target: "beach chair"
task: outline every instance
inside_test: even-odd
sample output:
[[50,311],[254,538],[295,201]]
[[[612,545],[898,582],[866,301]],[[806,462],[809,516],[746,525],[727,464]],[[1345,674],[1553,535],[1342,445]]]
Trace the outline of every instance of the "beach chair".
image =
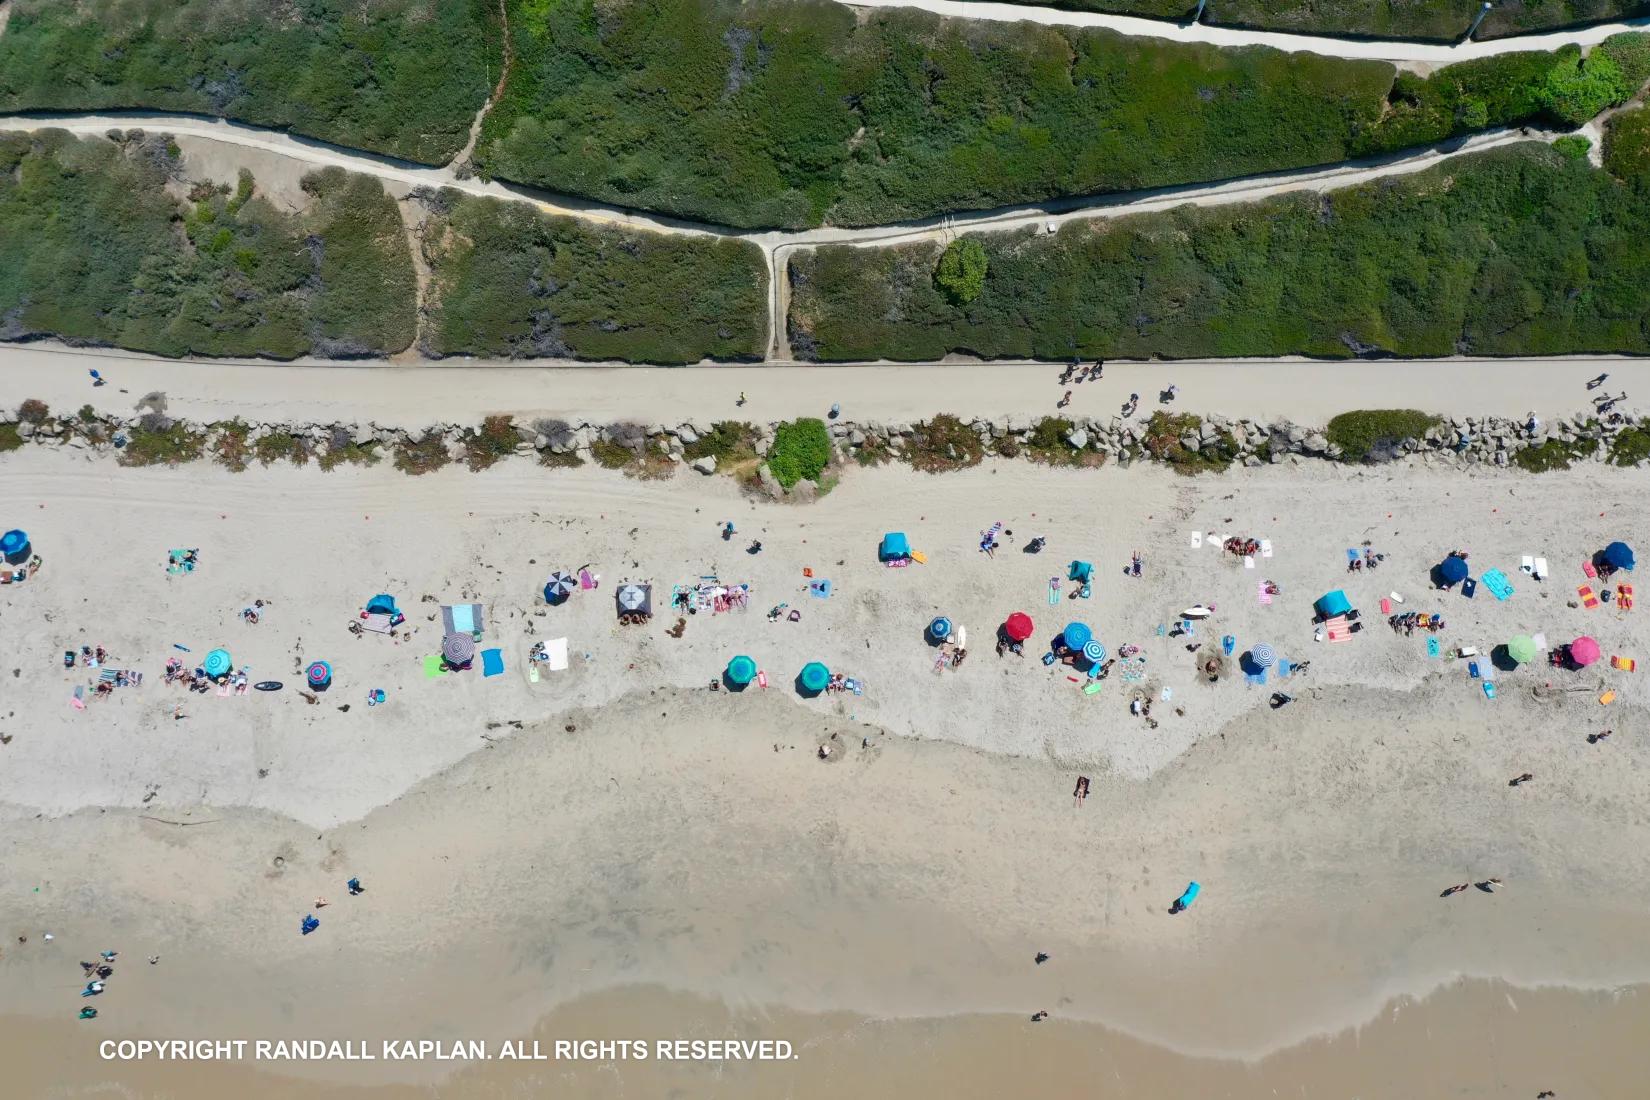
[[1486,698],[1492,700],[1496,698],[1496,686],[1492,681],[1485,679],[1482,684],[1483,691]]
[[1577,594],[1584,609],[1589,610],[1596,609],[1601,603],[1590,585],[1583,585],[1577,587]]
[[1627,672],[1632,672],[1636,671],[1636,659],[1619,656],[1611,656],[1611,667],[1617,670]]

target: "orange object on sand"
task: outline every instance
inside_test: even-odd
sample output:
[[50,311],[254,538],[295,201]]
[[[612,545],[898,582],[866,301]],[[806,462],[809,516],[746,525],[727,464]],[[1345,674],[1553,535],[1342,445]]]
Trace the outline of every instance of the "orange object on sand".
[[1589,610],[1598,608],[1600,602],[1598,598],[1591,587],[1587,585],[1578,586],[1577,592],[1584,608]]
[[926,564],[927,560],[926,555],[919,551],[912,551],[910,554],[910,558],[920,564]]
[[814,576],[811,567],[804,567],[802,571],[804,577],[811,578]]
[[1612,656],[1611,661],[1611,666],[1619,671],[1632,672],[1636,671],[1636,659],[1619,656]]
[[1603,693],[1599,698],[1600,705],[1608,705],[1614,702],[1616,695],[1614,689]]

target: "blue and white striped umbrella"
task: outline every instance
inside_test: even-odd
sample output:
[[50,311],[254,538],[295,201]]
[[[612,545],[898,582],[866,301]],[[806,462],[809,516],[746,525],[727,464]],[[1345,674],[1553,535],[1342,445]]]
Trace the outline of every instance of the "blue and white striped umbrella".
[[1276,662],[1276,654],[1272,647],[1265,643],[1258,643],[1251,648],[1250,655],[1252,663],[1260,668],[1269,668]]
[[1106,655],[1106,648],[1097,640],[1090,639],[1082,648],[1083,657],[1092,664],[1097,664],[1103,661]]

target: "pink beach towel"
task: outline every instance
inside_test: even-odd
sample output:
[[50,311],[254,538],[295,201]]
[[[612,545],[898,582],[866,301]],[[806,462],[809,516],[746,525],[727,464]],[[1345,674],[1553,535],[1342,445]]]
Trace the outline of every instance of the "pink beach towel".
[[1265,581],[1257,582],[1257,594],[1258,602],[1262,605],[1270,605],[1272,602],[1272,595],[1266,591],[1267,585]]

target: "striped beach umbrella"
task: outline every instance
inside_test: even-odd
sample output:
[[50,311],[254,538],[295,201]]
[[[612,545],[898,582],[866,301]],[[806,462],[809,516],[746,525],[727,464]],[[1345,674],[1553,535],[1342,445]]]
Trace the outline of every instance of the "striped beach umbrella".
[[1085,660],[1092,664],[1098,664],[1104,661],[1107,652],[1103,644],[1097,640],[1091,639],[1082,647],[1082,653]]
[[817,661],[806,664],[801,671],[798,678],[799,685],[806,692],[816,694],[825,690],[829,683],[830,673],[826,665]]
[[758,670],[756,663],[751,657],[743,655],[733,657],[728,664],[726,671],[727,679],[733,684],[741,686],[748,685],[755,677]]
[[231,670],[233,663],[230,653],[224,648],[215,648],[208,653],[203,662],[202,667],[208,676],[214,678],[225,675]]
[[567,599],[578,587],[578,579],[574,574],[558,569],[549,576],[543,590],[543,594],[547,603],[558,604]]
[[1276,654],[1272,647],[1265,643],[1256,643],[1250,651],[1250,659],[1255,666],[1263,669],[1271,667],[1276,662]]
[[306,670],[306,679],[309,686],[316,690],[323,690],[330,685],[332,678],[332,670],[328,662],[319,660],[311,663]]
[[461,667],[470,663],[473,659],[475,651],[475,641],[471,634],[455,632],[445,636],[442,645],[442,654],[447,663],[456,667]]

